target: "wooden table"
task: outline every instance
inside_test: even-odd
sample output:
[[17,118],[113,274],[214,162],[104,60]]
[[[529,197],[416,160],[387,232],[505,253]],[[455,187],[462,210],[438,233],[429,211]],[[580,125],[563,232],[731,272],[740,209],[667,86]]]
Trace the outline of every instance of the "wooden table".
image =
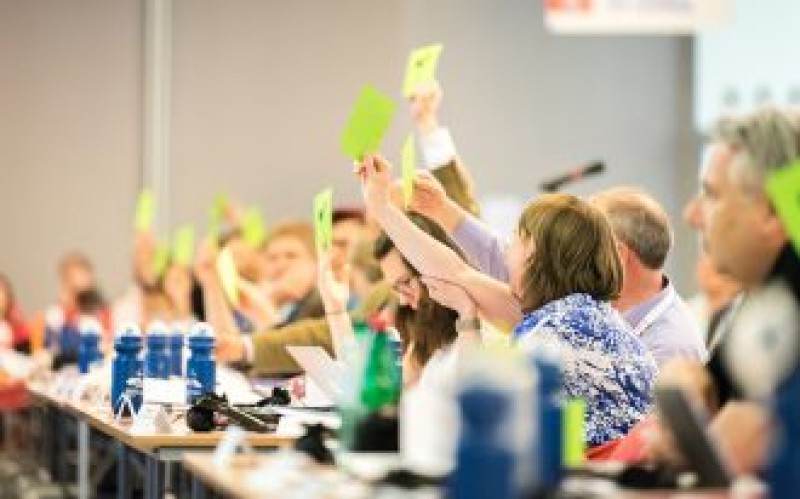
[[[85,404],[58,398],[41,385],[30,385],[29,392],[34,403],[46,404],[76,419],[78,426],[78,473],[79,497],[83,499],[89,497],[90,428],[115,440],[117,444],[117,477],[118,497],[128,497],[130,491],[127,473],[127,466],[130,449],[145,455],[146,476],[145,481],[145,497],[162,498],[163,494],[164,464],[172,462],[179,462],[187,451],[208,453],[218,445],[225,433],[220,431],[197,433],[187,430],[183,432],[169,434],[157,433],[144,434],[131,432],[132,420],[126,417],[117,422],[109,411],[100,411]],[[254,449],[272,449],[289,444],[294,440],[290,437],[267,434],[248,433],[245,442]]]

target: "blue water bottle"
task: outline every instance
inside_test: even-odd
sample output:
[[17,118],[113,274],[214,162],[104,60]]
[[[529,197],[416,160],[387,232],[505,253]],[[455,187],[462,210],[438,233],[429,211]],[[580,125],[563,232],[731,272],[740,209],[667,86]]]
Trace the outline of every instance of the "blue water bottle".
[[462,432],[456,455],[456,467],[449,480],[447,496],[462,499],[511,499],[514,495],[514,457],[511,451],[501,445],[498,433],[506,419],[511,404],[507,395],[488,386],[476,385],[467,387],[458,397],[462,415]]
[[149,326],[146,341],[147,348],[145,356],[144,371],[144,376],[147,378],[168,379],[170,372],[170,359],[167,348],[168,338],[168,328],[162,321],[153,321]]
[[186,367],[187,389],[188,402],[192,405],[202,394],[214,391],[216,379],[216,366],[213,351],[215,344],[214,332],[210,325],[201,322],[193,325],[190,330],[188,338],[188,344],[190,352]]
[[175,323],[172,327],[169,338],[170,375],[173,376],[179,377],[183,376],[184,366],[184,334],[185,328],[183,323]]
[[123,394],[127,395],[134,411],[138,411],[142,403],[142,385],[143,363],[140,357],[142,346],[142,338],[140,329],[135,323],[123,327],[119,330],[115,340],[115,350],[116,354],[112,364],[111,400],[114,413],[118,414]]
[[96,318],[89,316],[81,318],[79,322],[80,337],[78,348],[78,365],[80,374],[86,374],[90,372],[92,368],[102,363],[103,359],[103,354],[100,347],[102,328],[99,322]]
[[531,450],[537,464],[537,471],[538,489],[543,490],[551,490],[557,487],[562,478],[563,466],[563,424],[562,413],[563,403],[561,395],[561,375],[558,355],[554,352],[539,350],[533,354],[531,361],[537,372],[537,387],[536,406],[538,410],[538,438]]

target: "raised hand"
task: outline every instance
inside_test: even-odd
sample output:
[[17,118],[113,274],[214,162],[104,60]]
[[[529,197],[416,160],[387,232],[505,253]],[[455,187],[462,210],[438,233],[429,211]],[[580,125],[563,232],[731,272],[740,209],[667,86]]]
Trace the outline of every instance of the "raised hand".
[[337,314],[346,312],[348,300],[350,295],[349,282],[349,268],[345,268],[342,281],[338,281],[335,277],[331,264],[331,257],[330,253],[326,252],[319,256],[318,277],[318,288],[327,314]]
[[454,282],[439,278],[430,276],[423,276],[420,281],[426,286],[429,295],[432,299],[440,304],[457,312],[462,319],[474,319],[477,315],[476,306],[473,300],[462,286]]
[[421,84],[416,88],[410,99],[410,107],[412,120],[420,133],[425,134],[438,127],[437,115],[442,99],[442,90],[438,82],[434,81]]
[[361,183],[362,194],[368,211],[374,215],[378,214],[384,208],[389,204],[391,184],[390,165],[386,160],[378,156],[370,156],[364,158],[357,168]]

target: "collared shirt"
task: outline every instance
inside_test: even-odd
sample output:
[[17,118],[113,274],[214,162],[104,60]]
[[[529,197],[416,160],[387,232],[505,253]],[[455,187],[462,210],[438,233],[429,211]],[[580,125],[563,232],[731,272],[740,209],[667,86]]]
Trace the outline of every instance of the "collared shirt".
[[684,358],[701,362],[706,362],[708,355],[699,326],[688,306],[680,297],[667,276],[663,278],[662,290],[651,298],[631,308],[623,313],[624,318],[652,354],[660,367],[670,360],[677,358]]
[[533,350],[544,345],[553,345],[560,351],[563,389],[567,397],[581,397],[586,403],[586,438],[589,446],[597,446],[624,436],[634,425],[650,412],[652,403],[652,391],[658,369],[641,341],[633,333],[618,313],[607,303],[598,301],[586,294],[573,294],[549,303],[525,316],[513,333],[522,349]]

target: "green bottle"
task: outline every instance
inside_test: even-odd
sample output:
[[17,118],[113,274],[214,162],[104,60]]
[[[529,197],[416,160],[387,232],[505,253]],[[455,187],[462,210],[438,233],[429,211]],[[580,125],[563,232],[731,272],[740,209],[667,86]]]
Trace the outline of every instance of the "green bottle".
[[373,336],[366,362],[362,384],[360,401],[368,412],[377,412],[387,407],[395,407],[399,401],[401,390],[401,379],[394,353],[391,348],[389,338],[385,332],[375,332]]

